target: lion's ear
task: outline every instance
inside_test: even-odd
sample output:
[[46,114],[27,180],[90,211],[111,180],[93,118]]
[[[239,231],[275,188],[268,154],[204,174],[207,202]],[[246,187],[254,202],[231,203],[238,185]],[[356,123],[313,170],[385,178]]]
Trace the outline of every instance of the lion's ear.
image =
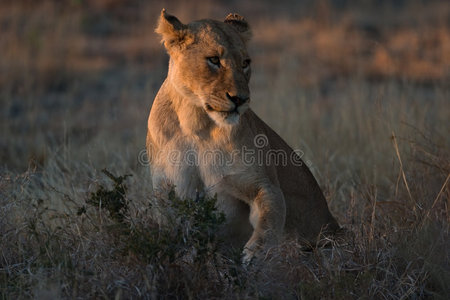
[[156,27],[155,32],[161,35],[163,42],[167,50],[171,50],[175,46],[181,47],[190,43],[193,41],[193,36],[189,33],[187,25],[182,23],[174,16],[167,14],[165,9],[162,9],[157,28]]
[[231,13],[225,18],[224,22],[233,26],[241,35],[246,42],[250,40],[252,36],[252,33],[249,25],[247,21],[241,16],[235,13]]

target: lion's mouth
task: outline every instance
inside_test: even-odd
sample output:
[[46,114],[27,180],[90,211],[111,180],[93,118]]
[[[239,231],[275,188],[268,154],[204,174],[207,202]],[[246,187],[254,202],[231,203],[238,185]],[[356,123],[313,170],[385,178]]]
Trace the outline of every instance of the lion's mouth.
[[239,115],[238,106],[234,106],[236,107],[232,110],[222,110],[214,109],[211,105],[207,104],[205,106],[205,110],[208,112],[214,112],[221,113],[227,115],[235,113]]

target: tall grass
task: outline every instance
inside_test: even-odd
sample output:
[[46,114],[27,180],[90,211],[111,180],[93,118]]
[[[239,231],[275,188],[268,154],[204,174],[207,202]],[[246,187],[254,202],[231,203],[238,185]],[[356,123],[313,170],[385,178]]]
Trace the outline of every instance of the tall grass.
[[[165,7],[185,21],[206,17],[219,18],[234,10],[245,15],[253,26],[254,40],[250,46],[253,62],[251,88],[253,109],[294,148],[300,150],[324,191],[331,210],[349,234],[321,241],[313,251],[305,251],[301,242],[289,236],[279,247],[272,248],[263,259],[246,267],[241,265],[240,249],[229,249],[220,239],[221,214],[213,209],[214,199],[194,199],[181,203],[172,194],[170,199],[152,197],[148,167],[141,164],[139,153],[144,149],[147,117],[151,102],[166,74],[167,58],[153,30],[161,6],[154,2],[97,0],[65,2],[44,1],[39,5],[25,1],[3,2],[0,6],[0,53],[4,59],[0,60],[0,131],[0,291],[2,299],[21,298],[286,298],[316,299],[381,298],[389,299],[424,298],[446,299],[450,298],[449,231],[450,166],[449,143],[450,95],[448,7],[444,2],[432,1],[424,5],[420,1],[380,6],[371,0],[342,7],[331,0],[305,4],[256,2],[242,4],[232,1],[229,7],[214,1],[192,5],[183,1],[166,3]],[[158,226],[161,216],[170,221]]]

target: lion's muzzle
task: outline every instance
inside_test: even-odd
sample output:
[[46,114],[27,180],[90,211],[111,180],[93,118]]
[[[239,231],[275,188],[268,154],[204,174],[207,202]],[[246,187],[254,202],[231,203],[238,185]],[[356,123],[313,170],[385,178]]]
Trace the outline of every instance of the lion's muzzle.
[[231,96],[227,91],[226,95],[228,100],[230,100],[235,105],[235,109],[233,110],[237,111],[238,107],[245,103],[249,100],[249,97],[247,96]]

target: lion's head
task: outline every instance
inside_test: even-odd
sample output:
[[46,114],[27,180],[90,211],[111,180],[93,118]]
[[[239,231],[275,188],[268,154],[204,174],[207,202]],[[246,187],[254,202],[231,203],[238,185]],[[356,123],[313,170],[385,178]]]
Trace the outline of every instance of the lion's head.
[[170,56],[169,77],[176,90],[180,93],[194,105],[201,107],[219,126],[233,125],[238,123],[241,115],[245,112],[248,107],[250,99],[250,94],[248,85],[251,73],[250,65],[251,61],[248,54],[246,44],[252,35],[248,23],[240,16],[234,13],[227,16],[224,22],[213,20],[201,20],[184,25],[176,17],[169,15],[163,8],[156,31],[162,36],[162,40]]

